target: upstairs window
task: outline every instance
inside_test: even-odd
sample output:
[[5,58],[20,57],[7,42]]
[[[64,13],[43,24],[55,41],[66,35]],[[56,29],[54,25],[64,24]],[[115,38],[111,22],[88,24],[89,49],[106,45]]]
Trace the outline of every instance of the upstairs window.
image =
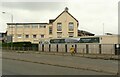
[[32,25],[32,28],[38,28],[38,25]]
[[16,25],[17,28],[23,28],[23,25]]
[[57,31],[62,31],[62,23],[57,23]]
[[9,25],[9,28],[15,28],[15,25]]
[[29,35],[25,35],[25,38],[29,38]]
[[70,22],[68,26],[69,31],[73,31],[74,30],[74,26],[73,22]]
[[52,34],[52,26],[50,26],[49,29],[49,34]]
[[17,35],[18,38],[22,38],[22,35],[20,34]]
[[40,23],[39,28],[46,28],[46,25],[41,24]]
[[36,38],[37,36],[38,35],[33,35],[33,38]]
[[24,25],[24,28],[30,28],[30,26],[28,25]]
[[44,35],[41,35],[41,38],[44,38]]

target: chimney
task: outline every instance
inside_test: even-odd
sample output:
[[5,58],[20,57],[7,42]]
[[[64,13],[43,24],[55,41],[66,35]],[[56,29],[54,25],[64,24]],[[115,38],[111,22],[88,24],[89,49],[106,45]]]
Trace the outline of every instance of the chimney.
[[68,6],[67,8],[66,6],[64,11],[68,12],[69,8],[68,10]]

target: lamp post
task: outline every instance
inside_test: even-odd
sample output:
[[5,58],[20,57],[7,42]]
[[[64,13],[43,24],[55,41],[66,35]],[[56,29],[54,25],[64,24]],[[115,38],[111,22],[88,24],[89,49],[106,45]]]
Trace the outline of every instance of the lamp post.
[[104,22],[103,25],[103,36],[105,34],[104,31]]
[[[1,12],[4,14],[9,14],[11,17],[11,23],[13,23],[13,14],[8,12]],[[13,28],[12,26],[11,37],[12,38],[11,45],[11,50],[12,50],[13,38]]]

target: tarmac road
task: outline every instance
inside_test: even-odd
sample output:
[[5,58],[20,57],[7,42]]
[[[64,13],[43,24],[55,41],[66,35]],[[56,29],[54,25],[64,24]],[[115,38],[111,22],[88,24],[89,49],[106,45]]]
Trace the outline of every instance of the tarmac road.
[[19,61],[15,60],[3,59],[3,65],[2,69],[3,68],[2,70],[2,74],[5,75],[109,75],[105,73],[96,72],[92,71],[84,70],[69,68],[60,67],[48,65],[38,64],[29,62]]
[[[98,74],[98,71],[101,75],[102,72],[108,74],[116,74],[118,71],[118,61],[114,60],[110,60],[94,59],[80,57],[70,56],[64,56],[52,55],[48,55],[43,53],[39,54],[35,53],[25,53],[9,52],[4,52],[2,53],[3,61],[3,67],[5,67],[2,69],[6,70],[4,68],[6,68],[5,64],[6,65],[9,66],[10,69],[10,65],[13,65],[8,63],[10,62],[7,63],[6,59],[14,59],[19,61],[23,61],[23,60],[28,62],[37,63],[41,65],[41,64],[45,64],[52,65],[49,67],[58,66],[60,69],[60,67],[66,69],[71,69],[78,68],[80,69],[75,69],[77,70],[81,70],[82,67],[82,69],[86,69],[86,71],[90,71],[94,72],[95,75]],[[64,74],[71,74],[73,73],[72,72],[74,73],[72,74],[78,74],[79,74],[79,73],[72,71],[70,72]],[[85,73],[84,72],[85,70],[82,72],[84,73],[80,73],[81,74],[87,74]],[[15,64],[15,67],[19,66],[17,65],[19,64]],[[59,73],[55,73],[57,74],[61,74],[60,71]],[[94,74],[92,73],[87,73],[90,74]],[[63,75],[64,73],[64,72],[62,73]],[[5,63],[4,61],[5,58]],[[71,67],[73,68],[69,68],[70,67]],[[34,69],[33,67],[32,69]],[[56,70],[55,72],[57,72]],[[79,71],[81,72],[83,71]],[[42,74],[44,74],[43,72]],[[97,73],[96,72],[97,70]],[[49,72],[48,73],[49,75]]]

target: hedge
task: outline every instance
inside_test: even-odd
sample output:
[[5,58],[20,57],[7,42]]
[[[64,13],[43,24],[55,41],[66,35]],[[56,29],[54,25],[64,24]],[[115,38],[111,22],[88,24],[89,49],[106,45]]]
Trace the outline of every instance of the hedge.
[[18,50],[18,46],[20,50],[25,50],[29,49],[30,50],[35,49],[33,50],[38,50],[38,44],[33,44],[30,42],[12,42],[14,43],[11,42],[9,43],[2,43],[2,47],[4,47],[5,49],[5,47],[9,48],[12,47],[17,50]]

